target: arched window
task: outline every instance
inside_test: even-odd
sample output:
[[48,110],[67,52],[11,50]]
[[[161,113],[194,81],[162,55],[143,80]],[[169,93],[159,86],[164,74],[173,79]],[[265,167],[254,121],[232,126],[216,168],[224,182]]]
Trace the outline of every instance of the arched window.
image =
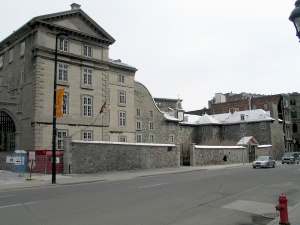
[[4,112],[0,112],[0,151],[11,151],[15,150],[15,133],[16,131],[14,123],[10,116]]

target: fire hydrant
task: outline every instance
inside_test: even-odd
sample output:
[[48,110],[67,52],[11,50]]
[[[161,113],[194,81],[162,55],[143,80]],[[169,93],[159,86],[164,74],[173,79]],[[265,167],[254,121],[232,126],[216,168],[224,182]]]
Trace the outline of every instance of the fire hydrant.
[[286,225],[290,225],[290,224],[288,220],[288,211],[287,200],[286,195],[282,194],[280,194],[278,199],[279,203],[279,204],[275,206],[276,210],[279,211],[280,215],[280,219],[279,224]]

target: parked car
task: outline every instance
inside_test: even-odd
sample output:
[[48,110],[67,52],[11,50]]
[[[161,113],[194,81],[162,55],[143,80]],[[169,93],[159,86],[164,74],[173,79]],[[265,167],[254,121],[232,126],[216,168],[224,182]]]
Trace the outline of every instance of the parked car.
[[262,167],[267,168],[272,167],[274,168],[276,164],[275,159],[274,161],[273,157],[269,156],[259,156],[254,162],[253,160],[252,167],[254,168],[258,168],[256,167],[264,168]]
[[288,152],[284,153],[284,154],[282,158],[282,164],[286,163],[289,164],[289,163],[294,164],[296,163],[299,164],[299,156],[300,154],[297,152]]

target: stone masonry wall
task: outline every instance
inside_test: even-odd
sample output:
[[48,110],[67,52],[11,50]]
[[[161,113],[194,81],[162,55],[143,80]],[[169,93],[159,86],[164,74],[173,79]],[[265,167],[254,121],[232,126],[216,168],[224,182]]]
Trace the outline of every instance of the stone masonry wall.
[[96,173],[102,171],[120,171],[138,169],[164,168],[173,167],[179,167],[180,163],[179,158],[179,152],[176,145],[168,144],[137,144],[129,143],[107,142],[100,142],[70,141],[70,138],[65,138],[64,161],[64,172],[67,173],[71,172],[77,174],[87,174]]

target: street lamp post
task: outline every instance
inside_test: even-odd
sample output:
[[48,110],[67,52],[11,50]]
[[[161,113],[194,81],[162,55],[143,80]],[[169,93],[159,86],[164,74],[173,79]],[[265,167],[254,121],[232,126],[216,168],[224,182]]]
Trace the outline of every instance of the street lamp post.
[[57,134],[56,129],[56,99],[57,81],[57,60],[58,44],[58,40],[59,36],[67,36],[67,34],[62,33],[58,33],[57,35],[56,33],[55,48],[55,56],[54,75],[54,83],[53,90],[54,88],[53,97],[53,121],[52,140],[52,184],[55,184],[56,182],[56,138]]
[[291,13],[289,19],[291,21],[292,21],[295,27],[296,31],[296,37],[297,35],[300,40],[300,0],[297,0],[295,3],[295,8]]

